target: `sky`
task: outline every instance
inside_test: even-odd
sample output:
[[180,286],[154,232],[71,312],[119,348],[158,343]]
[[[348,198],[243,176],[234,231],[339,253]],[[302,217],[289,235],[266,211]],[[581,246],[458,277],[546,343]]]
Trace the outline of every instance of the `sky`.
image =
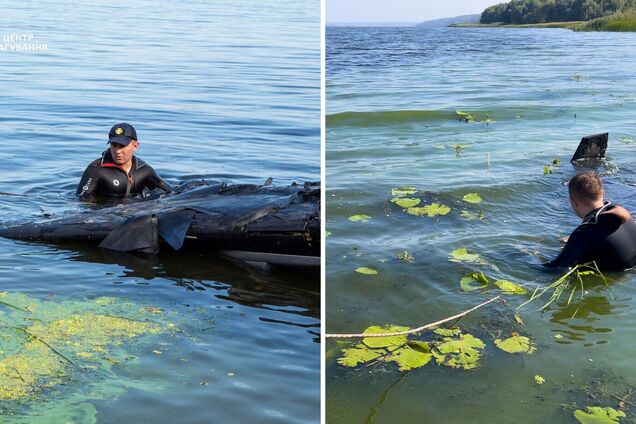
[[507,2],[507,0],[326,0],[326,18],[327,24],[344,23],[413,22],[421,22],[441,18],[480,13],[487,7],[499,3]]

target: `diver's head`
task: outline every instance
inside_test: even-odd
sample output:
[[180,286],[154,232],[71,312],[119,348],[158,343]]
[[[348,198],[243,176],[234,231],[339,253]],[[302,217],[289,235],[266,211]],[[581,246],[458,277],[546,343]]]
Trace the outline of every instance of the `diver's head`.
[[139,144],[136,132],[133,126],[124,122],[113,126],[109,133],[109,142],[111,155],[114,162],[120,166],[124,166],[130,163],[133,155]]
[[599,175],[593,172],[584,172],[576,175],[569,181],[568,186],[570,202],[575,213],[582,218],[593,210],[603,206],[604,192],[603,184]]

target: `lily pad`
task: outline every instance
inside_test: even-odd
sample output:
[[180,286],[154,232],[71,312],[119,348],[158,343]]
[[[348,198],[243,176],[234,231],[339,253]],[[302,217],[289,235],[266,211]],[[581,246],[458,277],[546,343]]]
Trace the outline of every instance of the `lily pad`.
[[480,211],[477,213],[472,212],[467,210],[463,210],[460,212],[460,216],[470,221],[480,219],[478,220],[482,220],[486,217],[484,213]]
[[600,407],[587,407],[586,411],[578,410],[574,411],[574,416],[581,424],[614,424],[619,422],[619,419],[627,416],[624,412],[615,410],[609,407],[604,408]]
[[463,196],[463,200],[466,202],[476,204],[481,202],[482,200],[482,198],[476,193],[470,193]]
[[503,294],[518,294],[522,295],[527,293],[527,290],[521,286],[507,280],[497,280],[492,283],[505,293]]
[[419,347],[415,349],[409,346],[397,350],[385,360],[388,362],[395,362],[398,364],[400,371],[406,371],[424,366],[432,359],[432,355],[430,352],[430,348],[425,342],[419,342]]
[[523,353],[532,354],[536,349],[529,339],[530,338],[523,336],[515,335],[506,339],[495,339],[495,345],[499,348],[509,353]]
[[362,274],[369,275],[377,275],[378,273],[379,272],[374,269],[366,267],[359,267],[355,269],[355,272]]
[[481,258],[479,254],[469,253],[466,248],[458,248],[449,253],[449,261],[458,263],[462,262],[485,263],[485,261]]
[[478,361],[481,356],[481,351],[486,345],[481,340],[469,334],[461,334],[458,338],[454,339],[450,338],[444,338],[444,341],[436,346],[432,351],[432,353],[438,364],[455,368],[472,369],[478,367]]
[[390,193],[394,196],[399,196],[399,197],[412,195],[416,193],[417,193],[417,189],[415,187],[411,186],[400,186],[402,187],[393,188]]
[[458,335],[462,332],[457,328],[448,329],[444,328],[436,328],[438,329],[433,330],[434,333],[440,335],[440,336],[449,337]]
[[325,231],[325,238],[330,237],[332,234],[333,233],[329,231]]
[[368,362],[377,358],[386,353],[386,351],[379,349],[369,349],[363,345],[359,345],[354,348],[343,349],[343,355],[336,361],[341,365],[349,367],[354,367],[360,364]]
[[462,277],[460,281],[460,286],[464,291],[469,292],[481,289],[487,286],[489,281],[487,277],[481,272],[472,272]]
[[364,222],[368,222],[371,218],[372,217],[364,214],[358,214],[349,217],[349,220],[355,222],[359,221]]
[[469,122],[473,122],[474,121],[474,117],[470,112],[466,112],[458,110],[455,111],[455,112],[459,119],[467,123]]
[[451,210],[449,207],[436,203],[432,203],[431,205],[427,205],[423,207],[411,207],[405,210],[407,213],[412,215],[419,216],[425,216],[431,217],[447,215]]
[[396,197],[390,200],[390,201],[401,207],[406,209],[407,208],[413,207],[418,205],[421,203],[421,199],[415,198],[400,197]]
[[[401,336],[379,337],[365,337],[362,341],[365,345],[371,348],[392,348],[403,346],[407,341],[407,335],[399,335]],[[406,331],[410,329],[408,327],[400,326],[370,326],[362,333],[365,334],[392,333]]]

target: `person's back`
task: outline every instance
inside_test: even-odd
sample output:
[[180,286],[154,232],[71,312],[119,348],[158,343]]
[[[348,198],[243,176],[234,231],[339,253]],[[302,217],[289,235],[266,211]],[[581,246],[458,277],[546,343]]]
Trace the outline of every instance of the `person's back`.
[[575,176],[568,185],[571,204],[573,209],[577,215],[583,218],[582,222],[572,233],[562,251],[556,259],[545,264],[549,267],[571,267],[578,263],[584,263],[594,261],[601,270],[622,270],[636,266],[636,224],[627,210],[619,205],[614,205],[604,200],[604,191],[600,177],[596,173],[586,172]]
[[153,168],[140,159],[133,155],[139,144],[135,130],[130,124],[123,123],[112,126],[109,136],[110,148],[104,152],[101,157],[92,162],[86,169],[75,192],[83,200],[108,199],[119,199],[142,194],[145,189],[151,190],[159,188],[165,191],[171,191],[171,187],[157,175]]

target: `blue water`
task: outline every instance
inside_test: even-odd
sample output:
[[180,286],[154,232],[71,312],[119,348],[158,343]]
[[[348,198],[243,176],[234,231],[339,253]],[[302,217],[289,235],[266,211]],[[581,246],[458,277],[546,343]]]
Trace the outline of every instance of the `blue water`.
[[[570,209],[565,184],[579,170],[568,162],[582,136],[609,131],[607,163],[597,169],[604,178],[608,198],[636,211],[635,149],[636,81],[636,34],[578,33],[560,29],[463,28],[392,28],[328,27],[327,32],[327,131],[326,135],[327,183],[327,241],[326,320],[328,333],[358,333],[371,325],[390,324],[414,327],[452,315],[498,294],[492,283],[485,292],[464,293],[458,283],[467,272],[482,271],[492,280],[507,279],[532,290],[559,277],[540,268],[541,258],[553,258],[560,249],[559,237],[569,234],[580,221]],[[506,302],[487,307],[464,318],[459,326],[483,339],[487,346],[479,368],[463,372],[433,364],[401,374],[394,365],[351,369],[336,364],[346,344],[327,343],[327,422],[421,423],[574,422],[572,406],[613,406],[636,385],[633,358],[636,321],[635,276],[631,273],[607,273],[611,285],[591,284],[576,319],[569,319],[575,308],[561,301],[542,314],[537,303],[522,309],[523,326],[516,325],[512,313],[527,297],[506,295]],[[390,201],[392,187],[415,186],[423,205],[435,202],[451,207],[450,214],[434,218],[411,216]],[[539,350],[530,356],[510,355],[494,347],[493,338],[516,331],[533,339]],[[488,265],[451,263],[448,258],[450,251],[463,247],[482,256]],[[477,193],[484,201],[474,206],[461,200],[467,193]],[[455,111],[471,112],[476,122],[461,122]],[[413,264],[396,259],[404,249],[414,256]],[[375,268],[377,276],[355,273],[357,267]],[[350,222],[350,215],[370,215],[368,222]],[[557,158],[561,163],[546,175],[543,168]],[[484,219],[468,220],[460,214],[464,210]],[[535,385],[534,375],[542,375],[547,383]],[[635,415],[627,408],[628,422]]]
[[[318,2],[276,0],[262,4],[250,1],[116,2],[4,2],[0,22],[0,37],[27,34],[40,51],[0,51],[0,191],[19,195],[0,194],[0,223],[62,215],[84,208],[72,195],[83,171],[106,147],[108,130],[118,121],[134,124],[141,144],[137,154],[173,185],[192,178],[220,179],[231,182],[259,183],[271,176],[278,185],[320,179],[320,10]],[[52,392],[24,405],[2,404],[14,413],[13,420],[52,422],[47,414],[52,401],[63,406],[60,420],[78,422],[294,422],[317,422],[319,418],[319,283],[317,274],[281,273],[265,274],[206,255],[174,254],[148,260],[108,255],[98,250],[81,247],[65,249],[0,240],[0,278],[2,291],[21,292],[43,299],[90,299],[104,295],[148,303],[165,310],[176,310],[191,323],[188,334],[158,355],[148,349],[137,352],[138,362],[116,370],[123,382],[117,395],[106,399],[81,398],[82,384],[71,384],[62,393]],[[77,411],[96,410],[95,418]]]

